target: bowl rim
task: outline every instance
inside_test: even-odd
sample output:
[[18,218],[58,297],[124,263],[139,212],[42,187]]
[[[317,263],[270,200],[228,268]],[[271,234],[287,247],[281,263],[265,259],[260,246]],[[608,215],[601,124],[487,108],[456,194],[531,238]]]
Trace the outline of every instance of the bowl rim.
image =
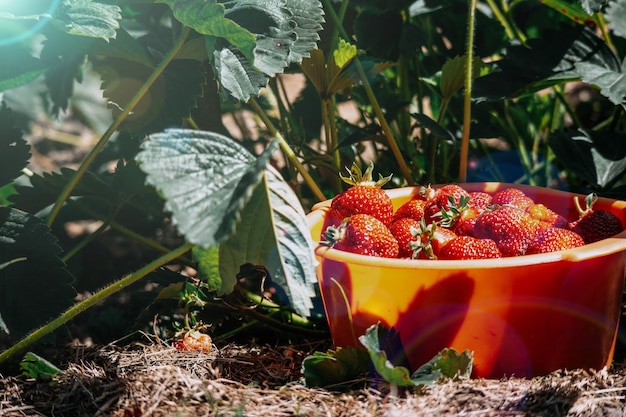
[[[620,233],[612,237],[576,248],[547,253],[489,259],[469,260],[419,260],[375,257],[351,253],[324,246],[319,243],[319,237],[312,237],[315,246],[315,254],[321,258],[365,266],[404,269],[486,269],[507,268],[564,261],[569,262],[579,262],[589,259],[626,251],[626,229]],[[474,191],[483,191],[492,193],[505,188],[517,188],[527,192],[540,190],[544,194],[584,198],[584,195],[561,190],[529,185],[494,182],[477,182],[475,183],[457,183],[462,186]],[[314,204],[310,213],[306,217],[310,228],[319,222],[323,222],[323,218],[330,205],[331,199]],[[421,186],[411,186],[384,190],[391,198],[404,197],[417,193]],[[626,201],[598,197],[603,204],[618,207],[626,211]],[[444,184],[432,184],[435,189]]]

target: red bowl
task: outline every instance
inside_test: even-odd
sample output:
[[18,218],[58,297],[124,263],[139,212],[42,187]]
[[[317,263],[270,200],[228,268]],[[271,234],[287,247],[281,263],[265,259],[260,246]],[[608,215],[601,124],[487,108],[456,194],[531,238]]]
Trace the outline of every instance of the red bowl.
[[[506,376],[532,377],[546,374],[558,369],[590,368],[600,369],[611,364],[616,341],[626,266],[626,231],[616,236],[574,249],[550,253],[496,259],[459,261],[391,259],[363,256],[320,246],[315,249],[319,263],[317,273],[327,318],[335,346],[361,346],[357,338],[378,321],[396,330],[412,372],[446,347],[474,351],[474,377],[499,378]],[[523,191],[537,203],[542,203],[571,220],[577,218],[574,194],[545,188],[501,183],[469,183],[460,185],[468,191],[484,191],[490,193],[513,187]],[[329,200],[316,205],[307,217],[313,241],[319,241]],[[600,198],[593,208],[613,211],[626,225],[626,202]],[[396,209],[417,194],[419,186],[387,190]]]

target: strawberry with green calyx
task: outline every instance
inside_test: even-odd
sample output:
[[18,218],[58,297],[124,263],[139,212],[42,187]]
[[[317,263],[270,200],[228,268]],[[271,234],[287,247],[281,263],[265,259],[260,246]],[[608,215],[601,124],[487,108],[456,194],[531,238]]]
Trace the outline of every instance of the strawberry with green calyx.
[[489,259],[502,257],[501,252],[494,241],[490,239],[480,239],[470,236],[457,236],[445,244],[441,249],[439,253],[439,259],[446,260],[458,260],[481,259]]
[[485,211],[476,221],[473,232],[473,236],[485,239],[491,239],[495,241],[503,256],[516,256],[523,255],[526,251],[528,245],[538,232],[539,222],[535,220],[527,213],[523,210],[509,205],[504,205],[491,210]]
[[368,214],[355,214],[345,219],[338,227],[332,226],[327,227],[324,233],[324,239],[321,244],[340,250],[363,255],[390,258],[398,258],[399,250],[398,242],[385,225],[378,219]]
[[546,253],[569,249],[581,246],[585,244],[584,239],[578,234],[570,230],[558,227],[548,227],[548,228],[541,230],[529,244],[525,254],[531,254]]
[[615,235],[623,231],[624,229],[620,218],[613,213],[605,210],[594,210],[593,206],[599,197],[594,192],[585,197],[585,209],[582,208],[577,197],[573,198],[579,214],[579,218],[575,221],[570,223],[570,229],[582,236],[586,244],[602,240]]
[[439,253],[442,247],[451,240],[457,236],[452,230],[442,227],[438,227],[434,221],[428,225],[423,217],[419,224],[419,228],[415,237],[415,240],[410,243],[411,250],[413,251],[412,258],[415,259],[438,259]]
[[349,177],[340,176],[344,182],[353,186],[333,198],[327,216],[328,218],[327,225],[338,225],[346,218],[356,214],[368,214],[377,218],[387,226],[390,224],[393,216],[393,207],[391,199],[381,187],[390,182],[391,176],[385,177],[380,176],[378,180],[374,181],[372,175],[374,165],[371,162],[365,172],[362,172],[358,165],[353,164]]
[[405,217],[392,221],[389,227],[389,230],[398,242],[399,248],[399,258],[412,258],[414,250],[411,247],[411,242],[415,241],[420,228],[419,221],[409,217]]
[[437,222],[441,220],[442,211],[448,211],[451,202],[455,203],[458,208],[461,198],[465,197],[469,197],[469,193],[458,185],[456,184],[447,184],[433,192],[427,189],[424,193],[420,192],[426,196],[427,200],[424,212],[424,216],[427,224],[431,223],[435,220]]
[[466,235],[471,236],[473,233],[474,226],[479,216],[490,207],[491,197],[489,194],[481,192],[473,192],[466,196],[461,197],[458,204],[450,198],[448,210],[442,210],[442,219],[440,222],[441,226],[452,229],[458,235]]

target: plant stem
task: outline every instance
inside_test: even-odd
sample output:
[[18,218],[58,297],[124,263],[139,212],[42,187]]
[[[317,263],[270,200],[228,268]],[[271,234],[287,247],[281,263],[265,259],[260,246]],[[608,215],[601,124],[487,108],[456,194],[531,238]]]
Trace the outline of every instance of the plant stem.
[[469,148],[469,141],[471,118],[471,101],[473,70],[473,51],[474,37],[476,0],[469,0],[467,38],[465,60],[465,85],[463,115],[463,125],[459,171],[459,179],[461,183],[467,181],[467,172]]
[[46,221],[46,226],[51,226],[59,213],[63,205],[68,199],[72,192],[102,149],[113,134],[119,127],[145,95],[183,46],[190,32],[190,28],[183,27],[180,34],[173,47],[130,101],[120,114],[109,127],[83,161],[77,171],[64,188],[54,204],[50,213]]
[[414,182],[409,168],[405,161],[400,149],[375,95],[368,80],[359,58],[358,56],[353,59],[358,73],[363,83],[364,88],[387,140],[389,147],[390,147],[402,173],[404,178],[409,186],[414,185]]
[[267,127],[272,136],[276,137],[282,150],[286,155],[288,159],[296,168],[319,201],[323,201],[327,199],[308,172],[301,163],[291,148],[263,110],[257,101],[252,96],[248,102]]
[[136,282],[158,268],[177,258],[192,249],[194,245],[190,243],[186,243],[155,260],[133,273],[116,281],[95,293],[90,297],[71,307],[55,319],[29,334],[23,339],[8,349],[0,353],[0,364],[4,362],[21,351],[25,349],[43,337],[49,334],[75,317],[98,303],[113,294]]
[[[376,97],[372,89],[367,76],[357,54],[353,61],[372,107],[384,133],[390,148],[408,185],[415,185],[409,168],[404,159],[389,125],[384,115]],[[325,9],[334,22],[342,37],[349,42],[350,40],[342,25],[329,0],[324,0]]]
[[[339,149],[339,144],[337,134],[337,130],[335,118],[335,103],[332,97],[327,97],[322,99],[322,113],[324,128],[327,151],[332,153],[333,166],[337,174],[342,171],[341,162],[341,157]],[[339,175],[335,175],[334,174],[332,184],[334,192],[337,193],[341,192],[341,181]]]

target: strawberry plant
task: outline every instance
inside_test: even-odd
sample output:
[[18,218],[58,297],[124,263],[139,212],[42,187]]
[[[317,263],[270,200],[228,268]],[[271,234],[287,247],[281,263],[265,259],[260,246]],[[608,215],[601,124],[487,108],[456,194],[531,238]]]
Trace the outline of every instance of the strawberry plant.
[[[276,326],[297,322],[311,331],[318,303],[312,246],[303,214],[315,203],[347,190],[339,176],[347,166],[365,167],[374,160],[378,171],[391,176],[385,187],[448,182],[489,180],[526,183],[622,197],[626,164],[624,109],[626,93],[623,76],[626,53],[626,1],[502,1],[476,5],[476,1],[313,1],[305,0],[208,2],[191,0],[53,0],[36,2],[4,2],[0,11],[0,95],[0,295],[0,330],[18,343],[0,355],[2,361],[62,325],[103,299],[149,275],[162,287],[157,302],[172,298],[185,305],[184,331],[202,322],[200,313],[231,295],[245,306],[264,305]],[[30,122],[43,115],[50,120],[78,120],[98,133],[98,139],[78,165],[54,171],[34,171],[28,167]],[[103,270],[105,289],[74,305],[76,282],[86,251],[112,231],[149,249],[151,256],[133,271]],[[430,254],[441,247],[434,235],[447,242],[454,237],[423,224],[413,251]],[[96,231],[77,240],[68,236],[64,225],[79,220],[99,221]],[[240,287],[250,274],[262,276],[256,292],[267,289],[266,277],[278,294],[271,301]],[[442,197],[430,215],[461,210],[461,199]],[[193,278],[160,269],[169,263],[198,271]],[[303,89],[291,98],[285,80],[298,76]],[[158,240],[159,232],[175,229],[173,241]],[[475,227],[471,217],[461,229]],[[98,259],[97,271],[108,262]]]

